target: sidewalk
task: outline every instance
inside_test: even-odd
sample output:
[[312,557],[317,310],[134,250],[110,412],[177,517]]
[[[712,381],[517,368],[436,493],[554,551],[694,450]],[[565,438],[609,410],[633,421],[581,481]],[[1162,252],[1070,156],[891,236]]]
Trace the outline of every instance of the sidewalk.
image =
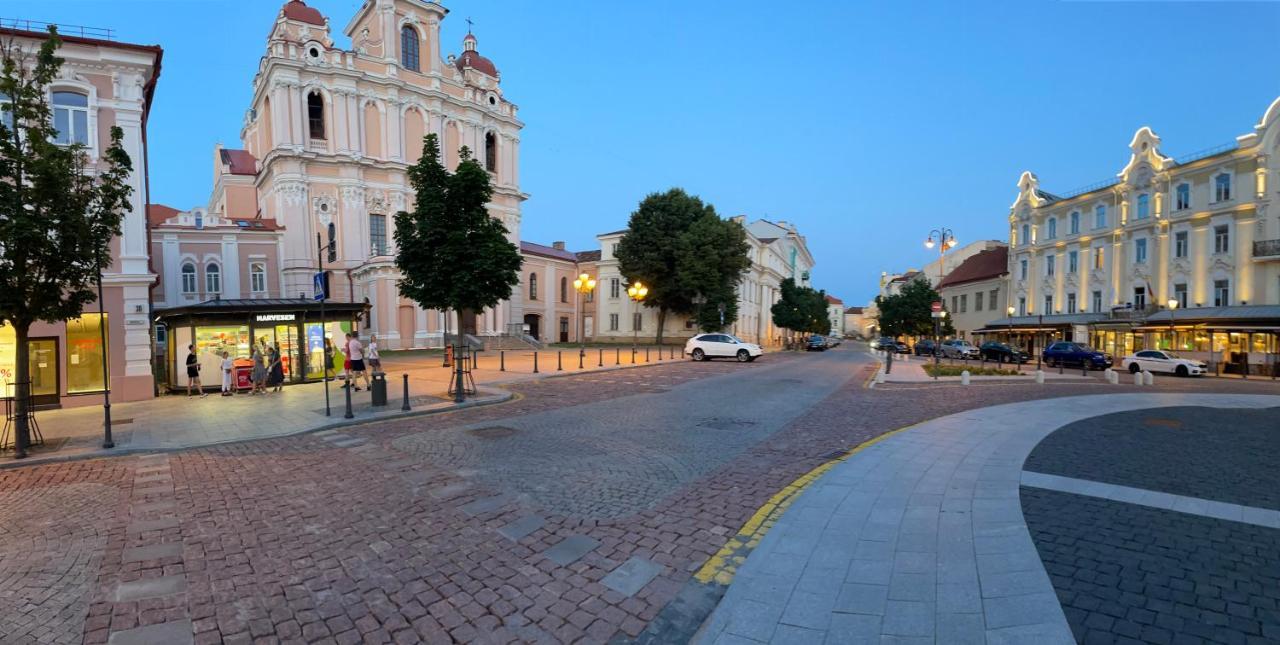
[[[353,419],[345,419],[345,391],[340,380],[329,382],[330,416],[325,416],[325,388],[323,383],[288,385],[280,393],[223,397],[212,391],[206,398],[190,398],[184,393],[165,394],[153,400],[112,404],[114,449],[103,449],[103,407],[99,405],[37,412],[36,419],[46,444],[32,448],[27,459],[15,460],[11,449],[0,453],[0,468],[24,466],[53,461],[145,451],[161,451],[275,437],[406,416],[444,412],[455,409],[504,402],[514,396],[500,385],[587,372],[658,365],[682,360],[677,347],[675,361],[665,351],[661,362],[654,347],[646,363],[644,348],[639,349],[633,366],[630,346],[616,352],[595,353],[590,349],[579,371],[577,351],[561,350],[559,371],[555,351],[538,350],[538,373],[534,373],[534,351],[481,352],[473,373],[478,393],[459,406],[454,404],[446,391],[454,370],[442,366],[443,355],[417,353],[401,358],[391,354],[382,362],[388,383],[388,406],[373,408],[368,390],[352,392]],[[411,411],[402,411],[405,374],[408,378]]]

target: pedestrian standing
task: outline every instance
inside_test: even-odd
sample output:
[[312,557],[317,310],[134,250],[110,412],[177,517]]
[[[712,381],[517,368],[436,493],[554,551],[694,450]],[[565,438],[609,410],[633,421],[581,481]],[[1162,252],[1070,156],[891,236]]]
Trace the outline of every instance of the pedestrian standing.
[[221,364],[222,378],[222,385],[221,396],[231,396],[233,393],[232,383],[234,367],[234,363],[227,351],[223,351]]
[[375,374],[382,373],[382,369],[377,339],[376,334],[370,336],[370,341],[364,353],[370,369]]
[[186,366],[188,381],[187,391],[189,397],[194,396],[193,391],[199,393],[202,398],[207,397],[207,393],[203,393],[203,388],[200,377],[200,365],[194,344],[188,346],[189,353],[186,359]]
[[274,346],[270,348],[270,363],[268,379],[268,385],[272,386],[274,392],[280,392],[284,381],[283,362],[283,358],[278,341]]
[[261,393],[265,394],[267,372],[264,354],[260,345],[254,345],[251,357],[252,365],[251,377],[252,381],[252,387],[251,394],[254,395]]
[[352,386],[358,392],[360,389],[356,382],[357,377],[361,378],[364,382],[366,388],[370,387],[369,380],[364,361],[363,347],[358,338],[354,332],[348,332],[346,342],[346,352],[350,368],[348,376],[348,384]]
[[333,380],[331,374],[335,352],[335,349],[331,340],[327,335],[324,339],[324,376],[325,380]]

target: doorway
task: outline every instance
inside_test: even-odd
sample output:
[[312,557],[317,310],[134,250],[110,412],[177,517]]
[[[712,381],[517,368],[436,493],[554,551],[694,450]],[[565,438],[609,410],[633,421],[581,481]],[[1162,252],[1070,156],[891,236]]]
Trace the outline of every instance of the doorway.
[[540,316],[536,314],[526,314],[523,319],[528,335],[536,340],[540,340]]
[[560,338],[559,342],[564,343],[569,343],[569,319],[563,316],[560,320],[560,327],[559,334]]
[[[57,338],[33,338],[28,340],[29,356],[29,366],[33,403],[37,408],[60,407],[59,392],[60,368]],[[100,353],[94,360],[101,361]]]

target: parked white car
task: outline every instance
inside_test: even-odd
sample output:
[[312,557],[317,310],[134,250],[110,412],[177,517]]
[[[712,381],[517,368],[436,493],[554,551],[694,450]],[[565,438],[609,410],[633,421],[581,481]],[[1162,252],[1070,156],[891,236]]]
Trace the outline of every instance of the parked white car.
[[1121,364],[1122,369],[1126,369],[1132,373],[1143,371],[1168,373],[1180,376],[1196,376],[1206,374],[1208,365],[1201,361],[1183,358],[1172,352],[1157,350],[1145,350],[1123,358]]
[[697,362],[716,358],[735,358],[740,362],[749,362],[754,360],[764,353],[759,345],[748,343],[729,334],[713,333],[696,335],[688,340],[683,352]]

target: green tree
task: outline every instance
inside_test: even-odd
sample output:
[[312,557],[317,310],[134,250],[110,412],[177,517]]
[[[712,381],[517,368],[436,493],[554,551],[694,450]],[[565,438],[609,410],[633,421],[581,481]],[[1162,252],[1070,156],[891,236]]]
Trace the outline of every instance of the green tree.
[[779,299],[771,308],[771,313],[775,326],[798,333],[828,334],[830,330],[830,322],[827,315],[826,291],[815,290],[809,287],[796,284],[793,278],[786,278],[781,282]]
[[631,215],[627,231],[619,242],[616,254],[621,272],[628,282],[643,282],[650,290],[643,304],[658,309],[657,343],[661,343],[667,314],[694,315],[702,329],[720,329],[719,305],[724,304],[726,323],[736,318],[736,288],[744,271],[750,267],[749,248],[744,230],[739,223],[720,219],[713,206],[677,187],[664,192],[649,194]]
[[[879,311],[878,322],[881,334],[888,337],[909,336],[934,336],[934,319],[931,314],[931,304],[943,298],[924,280],[913,280],[903,287],[900,293],[887,297],[876,297],[876,303]],[[955,330],[948,316],[942,320],[940,333],[944,336],[953,335]]]
[[[399,211],[395,216],[396,263],[402,275],[398,283],[400,293],[425,309],[452,310],[457,314],[457,329],[461,331],[464,314],[492,307],[510,296],[514,286],[518,284],[521,259],[518,249],[509,241],[507,228],[486,210],[493,193],[488,172],[473,158],[467,146],[460,149],[460,165],[450,174],[440,161],[439,147],[436,134],[424,136],[423,156],[407,172],[416,194],[413,211]],[[462,361],[455,361],[455,401],[465,398]],[[462,346],[459,333],[454,356],[461,356]]]
[[123,130],[112,126],[109,145],[93,163],[82,144],[57,145],[57,131],[52,124],[48,86],[57,77],[63,61],[55,55],[62,42],[51,25],[48,37],[33,54],[12,40],[0,47],[0,92],[10,99],[0,112],[0,320],[14,326],[16,343],[15,364],[15,455],[24,457],[30,439],[27,419],[30,376],[28,338],[31,325],[38,321],[56,322],[79,316],[97,297],[92,287],[101,280],[101,270],[110,265],[110,241],[120,235],[122,215],[130,209],[128,180],[133,166],[122,145]]

